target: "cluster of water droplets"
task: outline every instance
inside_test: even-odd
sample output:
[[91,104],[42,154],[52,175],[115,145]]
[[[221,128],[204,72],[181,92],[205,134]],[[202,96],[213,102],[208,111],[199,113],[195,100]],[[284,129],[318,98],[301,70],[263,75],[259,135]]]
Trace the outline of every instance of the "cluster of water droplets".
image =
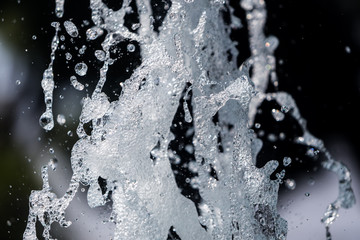
[[[164,239],[175,232],[182,239],[286,239],[287,223],[277,212],[278,189],[285,176],[285,169],[276,174],[276,180],[271,180],[270,176],[280,164],[274,160],[268,161],[262,169],[255,166],[257,156],[263,144],[248,125],[261,126],[253,123],[257,109],[264,100],[275,100],[282,109],[272,109],[271,113],[276,121],[283,121],[288,114],[299,122],[304,134],[295,141],[325,153],[327,159],[322,163],[323,167],[338,174],[340,185],[339,197],[329,206],[322,221],[328,227],[335,219],[340,207],[349,208],[354,202],[350,174],[346,167],[332,158],[321,141],[310,134],[291,96],[283,92],[265,93],[269,80],[276,88],[278,84],[273,53],[279,43],[275,36],[265,36],[263,28],[267,17],[264,0],[242,0],[241,5],[245,11],[248,26],[251,57],[238,68],[236,44],[230,39],[231,28],[240,28],[241,22],[233,13],[233,9],[226,1],[212,0],[172,0],[164,4],[165,15],[161,27],[156,30],[150,0],[125,0],[119,10],[114,11],[100,0],[90,0],[92,25],[86,31],[87,40],[91,41],[106,33],[100,49],[94,51],[95,57],[102,62],[96,87],[91,96],[84,97],[77,133],[79,139],[72,149],[71,162],[73,173],[69,186],[64,196],[58,197],[52,192],[48,182],[48,167],[56,168],[55,160],[42,169],[43,189],[31,192],[29,218],[23,239],[37,239],[35,226],[37,219],[44,227],[43,237],[50,239],[50,227],[53,222],[58,222],[65,228],[72,223],[65,220],[65,211],[81,184],[89,187],[87,198],[90,207],[98,207],[112,200],[111,220],[115,223],[114,239]],[[111,48],[124,41],[131,42],[125,47],[130,54],[141,49],[141,64],[125,82],[121,83],[122,90],[118,99],[111,102],[103,90],[108,70],[115,61],[110,55]],[[185,182],[198,190],[201,200],[195,204],[179,192],[172,167],[181,163],[181,157],[169,148],[175,137],[171,129],[186,124],[190,125],[185,135],[193,140],[183,148],[194,158],[187,164],[194,177],[186,178]],[[46,130],[51,130],[54,125],[52,110],[52,93],[54,88],[53,63],[59,42],[58,33],[61,23],[53,23],[56,31],[52,42],[51,61],[44,73],[42,84],[45,96],[46,110],[40,119],[40,125]],[[135,11],[131,1],[134,1],[140,21],[131,25],[131,30],[126,27],[124,18],[128,12]],[[68,20],[63,23],[66,32],[73,38],[79,37],[79,31],[74,23]],[[75,64],[74,72],[81,77],[86,76],[89,67],[83,62]],[[56,0],[56,16],[63,17],[64,0]],[[81,91],[84,87],[73,74],[69,81],[75,89]],[[284,183],[291,189],[295,189],[295,182],[287,178]],[[61,126],[67,121],[63,115],[57,115],[57,121]],[[291,165],[292,159],[286,156],[282,162],[284,167]],[[227,24],[223,18],[223,11],[228,11],[231,21]],[[179,111],[183,114],[183,123],[174,117]],[[106,182],[104,192],[99,185],[99,177]],[[85,124],[92,124],[91,134],[85,131]],[[78,50],[80,54],[86,51],[85,46]],[[65,58],[71,61],[72,55],[68,53]],[[252,78],[249,72],[252,66]],[[219,141],[223,147],[219,150]]]

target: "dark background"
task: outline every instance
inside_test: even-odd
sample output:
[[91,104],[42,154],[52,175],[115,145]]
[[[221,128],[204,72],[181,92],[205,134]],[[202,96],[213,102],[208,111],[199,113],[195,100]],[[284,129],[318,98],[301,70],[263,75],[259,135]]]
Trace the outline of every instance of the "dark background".
[[[38,120],[45,107],[40,82],[49,61],[50,45],[54,32],[49,23],[56,20],[53,11],[55,1],[19,1],[1,0],[0,5],[0,165],[0,239],[21,239],[26,223],[28,211],[28,197],[32,189],[39,189],[41,185],[39,172],[40,166],[47,163],[51,157],[59,160],[58,172],[70,173],[68,160],[71,147],[76,140],[75,130],[80,109],[80,100],[87,92],[77,92],[69,86],[70,69],[79,61],[85,61],[89,66],[89,72],[86,78],[77,78],[83,82],[87,81],[91,89],[101,65],[93,55],[93,50],[100,48],[101,39],[90,44],[86,43],[84,34],[86,26],[80,28],[81,39],[74,43],[65,40],[63,44],[73,55],[73,59],[66,63],[65,56],[66,50],[59,50],[54,64],[55,80],[58,86],[54,92],[54,114],[63,113],[67,119],[65,126],[56,125],[52,133],[45,133],[38,124]],[[334,155],[340,155],[344,151],[352,151],[351,171],[360,173],[358,138],[360,131],[358,108],[360,101],[360,2],[356,0],[306,0],[302,1],[288,0],[267,1],[268,17],[265,32],[279,38],[280,44],[275,53],[279,80],[279,90],[286,91],[294,97],[303,116],[307,121],[310,132],[333,147],[328,150]],[[65,15],[60,22],[71,18],[78,27],[86,20],[90,21],[89,1],[79,0],[65,3]],[[113,94],[115,98],[120,90],[113,88],[127,77],[119,74],[125,68],[134,68],[130,63],[136,56],[126,55],[119,58],[116,64],[110,68],[108,79],[114,79],[105,88],[114,90]],[[239,40],[240,59],[247,59],[249,52],[246,37],[247,29],[238,30]],[[300,179],[312,165],[299,165],[290,169],[290,174]],[[76,47],[80,48],[85,43],[88,47],[86,54],[76,57]],[[241,17],[245,14],[240,9],[235,8]],[[73,138],[66,135],[70,129],[73,133]],[[50,148],[55,149],[55,154],[48,153]],[[62,30],[61,35],[69,36]],[[231,1],[234,6],[237,1]]]

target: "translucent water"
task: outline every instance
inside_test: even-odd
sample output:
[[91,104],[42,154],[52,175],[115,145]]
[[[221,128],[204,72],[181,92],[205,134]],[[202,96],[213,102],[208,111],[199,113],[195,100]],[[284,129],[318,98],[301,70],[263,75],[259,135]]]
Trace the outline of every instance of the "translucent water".
[[[48,180],[48,168],[57,169],[54,160],[42,169],[43,188],[30,194],[30,211],[24,239],[36,239],[36,220],[44,226],[43,237],[49,240],[51,224],[56,221],[63,227],[69,227],[71,222],[66,220],[65,211],[81,185],[89,186],[87,201],[90,207],[97,207],[112,201],[111,221],[115,224],[114,239],[166,239],[171,229],[182,239],[286,239],[287,223],[277,212],[278,189],[285,176],[285,169],[276,174],[276,180],[271,180],[270,176],[279,165],[277,160],[269,160],[262,169],[255,166],[256,157],[262,146],[262,142],[248,126],[253,125],[257,109],[264,99],[272,99],[282,107],[272,113],[276,121],[282,121],[288,113],[299,122],[304,133],[297,143],[313,147],[326,154],[323,167],[338,174],[340,184],[338,198],[328,207],[322,220],[327,228],[337,218],[339,209],[351,207],[355,201],[351,187],[351,176],[346,167],[332,158],[321,141],[310,134],[291,96],[283,92],[265,93],[269,80],[276,87],[278,83],[275,71],[275,60],[273,53],[279,43],[275,36],[265,36],[263,29],[266,17],[265,3],[261,0],[242,0],[241,5],[246,12],[251,56],[238,69],[236,44],[230,39],[231,27],[241,27],[240,20],[232,14],[232,7],[222,0],[172,0],[170,4],[164,4],[165,15],[159,31],[155,30],[150,1],[136,0],[134,10],[130,0],[124,1],[121,8],[116,11],[110,9],[100,0],[90,0],[92,26],[86,30],[87,39],[91,41],[106,33],[100,49],[93,53],[102,63],[96,87],[92,94],[83,99],[83,105],[76,133],[80,137],[72,149],[71,162],[73,172],[67,192],[59,198],[52,192]],[[123,41],[137,42],[141,50],[141,64],[121,86],[123,90],[117,100],[111,102],[102,89],[107,79],[108,69],[115,60],[110,57],[110,50]],[[170,129],[181,124],[173,122],[175,115],[180,110],[185,123],[191,125],[186,132],[186,136],[192,136],[192,142],[183,147],[193,158],[188,165],[195,178],[186,178],[185,182],[198,189],[201,200],[197,205],[180,193],[171,164],[180,165],[181,158],[168,149],[175,136]],[[57,39],[58,24],[52,46],[51,63],[44,73],[42,84],[45,96],[46,110],[39,122],[47,131],[53,129],[52,104],[52,93],[54,86],[52,66],[59,40]],[[125,25],[125,14],[136,10],[139,15],[139,23],[132,24],[131,31]],[[80,76],[86,76],[88,66],[82,62],[75,65],[75,72]],[[73,37],[78,34],[78,29],[68,22],[66,32]],[[78,90],[82,90],[84,86],[73,75],[69,81]],[[63,14],[63,1],[56,1],[57,17]],[[231,23],[224,22],[223,9],[229,9]],[[131,53],[137,50],[137,45],[128,42],[126,49]],[[288,188],[295,189],[295,181],[286,178],[285,183]],[[99,178],[105,179],[106,187],[104,192],[99,185]],[[85,131],[85,124],[92,124],[91,134]],[[289,166],[291,159],[284,157],[282,165]],[[68,137],[74,136],[72,131],[68,131]],[[252,69],[252,78],[248,69]],[[219,141],[223,149],[219,150]]]

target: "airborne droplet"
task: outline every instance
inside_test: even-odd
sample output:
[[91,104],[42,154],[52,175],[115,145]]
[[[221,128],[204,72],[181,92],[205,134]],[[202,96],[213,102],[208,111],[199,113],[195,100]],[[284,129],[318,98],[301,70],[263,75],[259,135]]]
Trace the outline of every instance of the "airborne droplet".
[[74,68],[76,73],[80,76],[82,76],[86,75],[88,68],[86,64],[82,62],[81,63],[77,63],[75,66],[75,68]]
[[78,30],[76,26],[73,22],[69,21],[65,21],[64,23],[64,27],[65,27],[67,33],[72,37],[77,37],[79,33],[78,34]]

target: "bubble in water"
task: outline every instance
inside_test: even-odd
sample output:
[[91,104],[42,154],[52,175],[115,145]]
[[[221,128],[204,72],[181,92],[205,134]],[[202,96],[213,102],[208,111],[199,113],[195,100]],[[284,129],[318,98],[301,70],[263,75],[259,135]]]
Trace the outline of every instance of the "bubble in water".
[[273,118],[277,121],[281,121],[283,120],[285,116],[284,113],[276,109],[272,109],[271,113],[272,113]]
[[58,114],[57,117],[57,121],[59,125],[64,125],[66,123],[66,119],[64,115],[62,114]]
[[255,123],[255,128],[259,129],[261,126],[261,124],[259,123]]
[[285,166],[289,166],[290,165],[292,161],[290,157],[284,157],[283,160],[283,165]]
[[105,61],[106,55],[106,53],[102,50],[96,50],[95,53],[95,57],[100,61]]
[[128,52],[134,52],[135,50],[135,45],[130,43],[127,45],[127,48]]
[[304,195],[307,197],[311,196],[310,195],[309,191],[308,193],[307,191]]
[[34,34],[32,37],[33,40],[36,40],[37,38],[36,34],[35,36]]
[[87,72],[88,68],[86,64],[82,62],[81,63],[77,63],[75,66],[75,68],[74,68],[76,73],[80,76],[85,76]]
[[64,27],[65,27],[67,33],[72,37],[77,37],[79,33],[78,34],[78,30],[76,26],[73,22],[69,21],[65,21],[64,23]]
[[15,84],[16,82],[16,85],[20,85],[21,83],[21,81],[20,80],[16,80]]

